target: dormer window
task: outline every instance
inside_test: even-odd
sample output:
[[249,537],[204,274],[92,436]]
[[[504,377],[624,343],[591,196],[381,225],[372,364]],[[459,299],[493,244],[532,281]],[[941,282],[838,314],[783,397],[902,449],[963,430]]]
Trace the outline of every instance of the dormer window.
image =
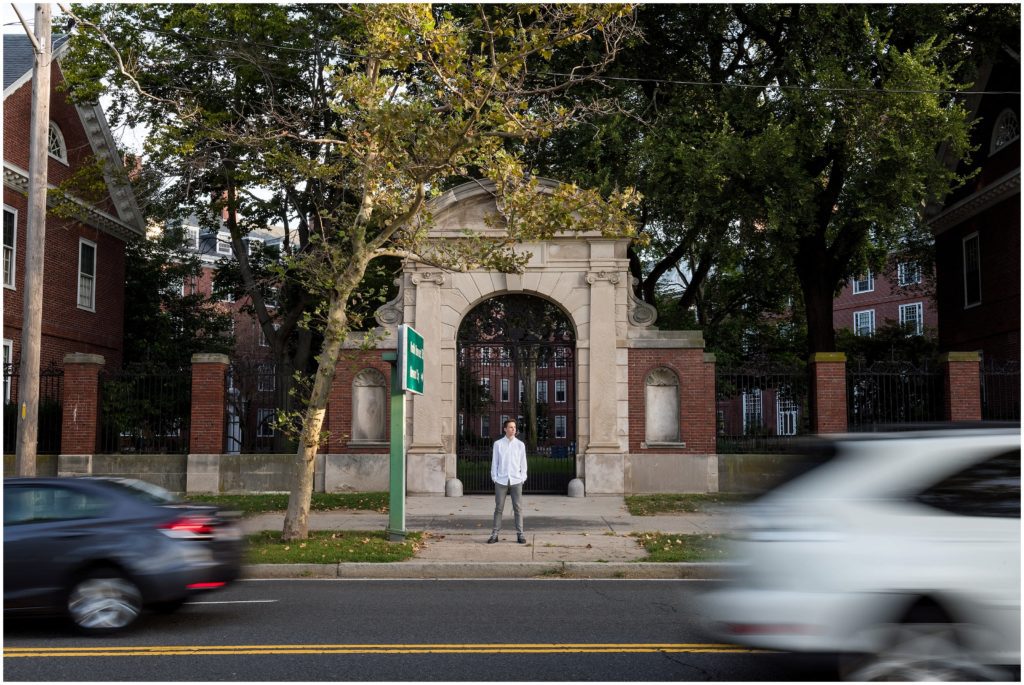
[[63,135],[58,126],[51,121],[49,125],[48,142],[48,151],[50,156],[65,164],[68,164],[67,149]]
[[230,239],[226,239],[222,237],[218,236],[217,240],[216,251],[218,254],[225,255],[232,255],[232,248],[231,244]]
[[874,291],[873,273],[869,270],[865,274],[852,280],[852,288],[853,294],[859,294]]
[[1019,120],[1017,114],[1011,109],[1005,109],[999,116],[996,121],[993,132],[990,150],[991,155],[1013,142],[1019,139]]

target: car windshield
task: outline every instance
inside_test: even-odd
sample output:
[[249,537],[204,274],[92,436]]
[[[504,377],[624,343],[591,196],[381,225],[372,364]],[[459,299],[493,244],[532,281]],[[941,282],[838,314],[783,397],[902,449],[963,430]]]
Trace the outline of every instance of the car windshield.
[[117,479],[103,479],[114,486],[123,488],[129,494],[150,504],[163,505],[180,503],[182,500],[172,493],[159,486],[137,479]]

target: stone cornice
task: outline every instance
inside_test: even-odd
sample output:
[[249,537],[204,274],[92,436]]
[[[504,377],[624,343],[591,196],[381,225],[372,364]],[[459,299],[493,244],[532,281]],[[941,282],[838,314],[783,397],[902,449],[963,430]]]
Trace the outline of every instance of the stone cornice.
[[985,210],[1006,199],[1020,193],[1020,172],[1019,167],[991,184],[953,205],[928,221],[933,234],[938,235],[955,226],[977,215]]
[[[72,201],[82,209],[82,216],[78,217],[82,222],[107,233],[122,240],[128,240],[143,233],[134,227],[78,198],[64,194]],[[10,163],[5,161],[3,171],[3,181],[5,186],[27,196],[28,192],[29,178],[28,172]],[[53,194],[47,193],[47,205],[51,207],[57,204]],[[58,190],[53,184],[48,184],[48,190]]]

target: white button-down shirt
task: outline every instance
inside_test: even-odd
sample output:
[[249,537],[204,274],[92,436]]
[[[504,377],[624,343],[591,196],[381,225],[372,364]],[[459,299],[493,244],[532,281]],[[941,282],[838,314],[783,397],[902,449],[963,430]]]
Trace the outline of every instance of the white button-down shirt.
[[510,440],[506,437],[502,437],[494,443],[492,454],[491,477],[493,482],[504,485],[512,485],[523,483],[527,477],[527,462],[524,442],[514,437]]

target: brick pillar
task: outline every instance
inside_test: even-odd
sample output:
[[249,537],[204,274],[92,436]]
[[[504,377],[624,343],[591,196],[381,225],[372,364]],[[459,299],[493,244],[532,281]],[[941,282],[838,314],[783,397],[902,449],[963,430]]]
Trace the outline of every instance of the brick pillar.
[[[717,421],[716,364],[716,355],[706,352],[703,356],[704,366],[704,382],[705,386],[704,397],[706,435],[705,440],[708,454],[717,454],[717,432],[718,428]],[[711,491],[717,491],[718,486],[717,479],[717,469],[714,473],[715,486]]]
[[812,354],[809,362],[810,368],[812,428],[813,432],[819,434],[845,432],[848,428],[847,418],[846,357],[842,352],[820,352]]
[[940,358],[945,370],[944,387],[944,418],[948,421],[981,421],[982,415],[980,384],[980,355],[976,352],[948,352]]
[[220,459],[224,446],[226,430],[226,380],[229,358],[222,354],[193,354],[192,362],[191,419],[186,480],[186,492],[218,492],[220,484],[219,475]]
[[69,353],[63,358],[64,372],[62,399],[61,453],[58,459],[58,475],[86,475],[91,473],[92,456],[98,448],[100,407],[99,374],[105,363],[103,356],[93,354]]

